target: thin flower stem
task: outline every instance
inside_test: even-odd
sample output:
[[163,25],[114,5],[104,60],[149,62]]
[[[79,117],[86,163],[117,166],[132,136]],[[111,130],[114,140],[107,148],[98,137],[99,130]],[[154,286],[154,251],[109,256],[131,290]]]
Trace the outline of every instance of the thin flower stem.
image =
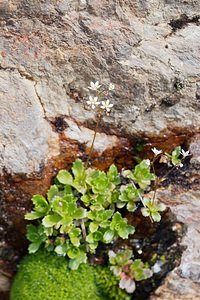
[[84,221],[83,220],[82,218],[81,220],[81,227],[83,234],[83,236],[86,248],[86,252],[89,253],[89,248],[88,244],[86,240],[87,235]]
[[[137,190],[138,194],[139,197],[144,207],[146,207],[146,206],[140,193],[137,189],[137,188],[134,182],[131,180],[132,186]],[[153,223],[152,217],[150,216],[149,216],[152,223]]]
[[[154,192],[153,200],[153,204],[154,202],[158,186],[159,183],[173,171],[177,166],[178,165],[174,165],[170,170],[163,175],[160,179],[156,180],[156,184]],[[182,157],[181,161],[181,163],[183,159]]]
[[87,160],[85,164],[85,169],[87,169],[88,164],[91,157],[92,152],[94,147],[94,142],[96,137],[97,131],[101,116],[101,111],[100,109],[97,122],[94,135],[93,138],[92,145],[91,145]]

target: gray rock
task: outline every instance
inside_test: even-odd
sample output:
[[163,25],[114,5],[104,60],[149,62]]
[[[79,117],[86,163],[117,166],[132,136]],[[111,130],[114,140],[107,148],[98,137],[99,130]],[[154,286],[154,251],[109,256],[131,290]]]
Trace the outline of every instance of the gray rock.
[[41,166],[47,161],[48,157],[54,156],[59,154],[59,148],[57,144],[58,140],[58,136],[53,132],[49,123],[45,120],[45,116],[43,108],[37,95],[35,90],[36,86],[35,82],[27,79],[19,74],[18,70],[0,70],[0,93],[1,97],[0,116],[1,123],[0,132],[1,147],[0,150],[0,170],[3,171],[3,169],[10,173],[27,173],[38,172]]
[[[23,173],[32,177],[34,172],[43,172],[43,166],[47,166],[50,159],[58,163],[64,159],[60,147],[60,141],[67,145],[86,145],[87,152],[94,132],[95,112],[86,109],[89,91],[88,86],[90,82],[98,80],[104,84],[113,82],[117,88],[109,95],[110,101],[115,104],[109,117],[103,117],[95,147],[100,156],[108,149],[114,148],[121,137],[126,137],[130,140],[147,138],[161,141],[166,140],[168,136],[185,135],[185,139],[199,132],[200,126],[199,98],[200,64],[199,38],[200,34],[199,18],[200,14],[199,0],[160,1],[128,0],[94,0],[46,1],[24,0],[3,1],[0,4],[0,138],[0,173]],[[157,292],[156,299],[184,300],[188,295],[193,299],[199,299],[197,284],[199,280],[198,240],[199,236],[199,197],[192,192],[183,193],[178,190],[159,191],[167,205],[171,206],[180,219],[188,225],[188,232],[183,242],[188,246],[183,256],[181,265],[168,276],[164,284]],[[194,167],[199,166],[198,142],[193,139],[189,148],[193,155],[191,161]],[[13,224],[7,211],[11,205],[6,206],[4,202],[8,195],[3,195],[2,200],[6,224]],[[24,191],[18,191],[18,207],[24,208],[21,193],[27,200],[27,186]],[[38,188],[36,182],[32,183],[32,190],[44,189],[43,184],[49,185],[50,180],[43,181]],[[54,126],[56,118],[61,118],[67,125]],[[23,214],[19,208],[17,224],[21,224]],[[73,148],[77,158],[78,146]],[[51,162],[51,170],[55,164]]]

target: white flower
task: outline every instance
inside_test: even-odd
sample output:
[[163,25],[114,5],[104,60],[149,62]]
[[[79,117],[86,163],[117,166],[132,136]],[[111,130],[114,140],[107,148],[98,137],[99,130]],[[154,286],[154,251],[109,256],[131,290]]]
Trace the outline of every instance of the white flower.
[[87,104],[91,106],[92,108],[93,109],[101,103],[97,101],[98,99],[98,97],[94,97],[94,98],[91,96],[89,96],[89,101],[87,101]]
[[114,251],[110,250],[109,250],[108,254],[109,258],[112,257],[116,257],[116,253]]
[[122,277],[119,283],[119,287],[122,289],[124,289],[128,292],[126,293],[130,293],[130,294],[134,292],[136,288],[136,286],[134,280],[133,281],[130,277],[126,276],[123,276],[125,277]]
[[189,152],[190,151],[184,151],[182,148],[181,153],[182,154],[184,158],[191,155]]
[[113,107],[113,104],[111,104],[110,105],[109,100],[105,100],[107,101],[102,101],[102,106],[100,107],[108,112],[110,112],[110,108]]
[[102,86],[100,84],[99,86],[99,81],[95,82],[97,83],[90,82],[90,87],[88,87],[89,89],[97,91],[96,90],[100,87]]
[[111,83],[109,85],[109,90],[113,90],[115,87],[115,85]]
[[151,149],[152,151],[155,155],[156,156],[162,153],[162,150],[159,150],[154,147],[154,148]]

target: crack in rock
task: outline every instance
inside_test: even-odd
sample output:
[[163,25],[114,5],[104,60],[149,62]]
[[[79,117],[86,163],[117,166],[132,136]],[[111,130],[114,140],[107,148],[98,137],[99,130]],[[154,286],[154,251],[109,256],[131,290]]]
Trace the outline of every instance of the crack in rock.
[[21,77],[31,81],[34,82],[34,90],[37,97],[43,110],[45,119],[50,123],[51,123],[46,116],[46,111],[43,103],[41,98],[39,94],[38,95],[37,86],[38,82],[33,78],[34,77],[24,71],[16,67],[10,67],[12,66],[3,67],[0,63],[0,70],[7,71],[12,71],[12,72],[16,70],[20,75]]

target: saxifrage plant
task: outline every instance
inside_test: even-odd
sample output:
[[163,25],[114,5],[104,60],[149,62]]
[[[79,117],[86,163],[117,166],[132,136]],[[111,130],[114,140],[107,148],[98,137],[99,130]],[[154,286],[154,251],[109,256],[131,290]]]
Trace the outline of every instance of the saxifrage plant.
[[[47,251],[54,251],[59,255],[68,257],[69,261],[69,268],[74,270],[79,268],[80,264],[87,263],[90,253],[95,253],[99,243],[109,244],[116,238],[128,239],[129,235],[134,234],[135,229],[121,213],[119,209],[124,208],[128,211],[134,213],[137,201],[141,201],[143,205],[142,212],[143,216],[150,217],[151,221],[159,222],[161,218],[160,212],[165,211],[165,205],[156,201],[156,193],[158,185],[173,169],[182,166],[182,160],[190,154],[178,147],[173,151],[171,155],[167,153],[163,154],[161,150],[153,149],[154,154],[154,158],[152,162],[148,159],[143,160],[136,166],[134,170],[123,170],[120,176],[116,166],[112,164],[107,172],[101,171],[97,169],[88,168],[88,163],[90,159],[94,144],[100,119],[103,113],[109,115],[110,111],[113,106],[108,99],[100,102],[100,97],[108,95],[109,91],[114,90],[114,85],[110,84],[108,89],[103,89],[99,82],[95,83],[91,82],[90,88],[95,94],[95,96],[90,96],[87,104],[93,109],[97,109],[97,123],[93,139],[87,160],[84,164],[79,158],[74,162],[71,171],[65,170],[60,170],[56,177],[54,185],[50,187],[46,198],[41,195],[36,195],[31,198],[34,206],[33,211],[25,215],[25,219],[30,220],[38,220],[38,225],[31,224],[27,225],[27,237],[31,243],[28,249],[30,253],[35,253],[43,244]],[[126,249],[125,252],[114,254],[110,252],[110,259],[111,269],[120,281],[120,287],[125,288],[128,293],[132,293],[135,289],[135,281],[142,280],[152,276],[152,272],[147,266],[146,268],[141,260],[131,260],[132,252]],[[162,178],[158,178],[155,173],[154,163],[158,159],[173,166]],[[145,194],[154,181],[154,194],[152,199],[148,198]],[[128,179],[126,184],[121,184],[121,177]]]

